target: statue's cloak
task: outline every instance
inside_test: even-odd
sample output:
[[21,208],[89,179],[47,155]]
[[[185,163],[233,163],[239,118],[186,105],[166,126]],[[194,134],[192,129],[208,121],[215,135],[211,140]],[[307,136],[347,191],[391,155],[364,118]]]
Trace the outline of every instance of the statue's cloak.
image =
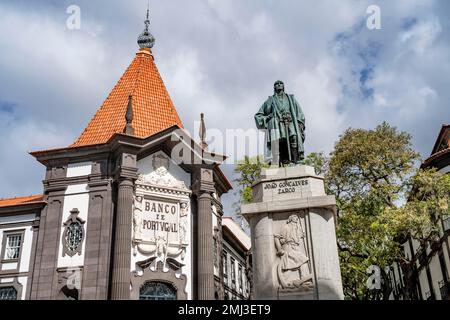
[[[273,158],[272,151],[272,142],[287,137],[281,121],[281,116],[280,109],[276,100],[275,95],[268,97],[257,113],[255,115],[255,121],[258,129],[266,130],[265,139],[266,144],[265,155],[266,159],[270,162]],[[301,159],[304,153],[304,144],[305,136],[304,132],[305,124],[305,118],[302,109],[293,94],[286,94],[289,102],[289,107],[297,139],[297,146],[298,158]],[[300,130],[302,126],[303,130]]]

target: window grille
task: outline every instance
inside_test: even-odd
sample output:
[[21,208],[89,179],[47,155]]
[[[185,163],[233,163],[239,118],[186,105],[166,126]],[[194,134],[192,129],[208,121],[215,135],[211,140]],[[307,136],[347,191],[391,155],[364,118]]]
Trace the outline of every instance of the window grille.
[[18,234],[12,234],[14,235],[9,235],[7,236],[6,247],[6,253],[5,260],[8,260],[19,259],[20,254],[20,250],[22,239],[22,235]]

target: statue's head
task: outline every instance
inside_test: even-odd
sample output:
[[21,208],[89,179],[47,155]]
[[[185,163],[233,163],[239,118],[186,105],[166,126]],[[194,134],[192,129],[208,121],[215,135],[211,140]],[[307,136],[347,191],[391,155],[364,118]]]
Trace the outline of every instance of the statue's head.
[[284,84],[281,80],[277,80],[274,84],[274,92],[280,92],[280,91],[284,92]]
[[294,215],[290,215],[288,219],[288,223],[292,222],[294,223],[298,223],[299,221],[299,219],[297,215],[293,214]]

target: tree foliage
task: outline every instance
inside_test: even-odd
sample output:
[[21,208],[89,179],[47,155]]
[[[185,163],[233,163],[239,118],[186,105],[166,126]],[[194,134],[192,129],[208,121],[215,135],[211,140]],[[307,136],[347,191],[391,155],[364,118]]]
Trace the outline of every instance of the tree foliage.
[[264,161],[264,156],[258,155],[260,156],[250,157],[246,156],[238,162],[234,170],[238,177],[234,179],[238,186],[238,190],[240,197],[240,202],[245,204],[251,202],[252,198],[252,185],[260,179],[261,172],[262,168],[266,168],[270,166]]
[[[423,248],[438,235],[436,232],[440,214],[448,210],[449,177],[432,170],[420,170],[416,168],[419,156],[412,148],[410,135],[404,132],[400,132],[386,123],[382,123],[373,130],[349,129],[342,135],[336,144],[329,161],[329,169],[326,175],[328,189],[336,196],[339,215],[337,233],[345,295],[352,299],[387,299],[392,289],[383,268],[399,262],[405,275],[406,290],[405,297],[411,298],[415,280],[412,270],[418,256],[406,257],[404,253],[403,244],[408,237],[416,238]],[[368,279],[367,268],[372,265],[380,267],[382,275],[381,290],[370,290],[363,279]]]
[[[341,135],[329,157],[321,153],[310,153],[302,163],[314,167],[317,174],[324,175],[327,193],[336,195],[338,214],[337,237],[344,290],[347,299],[387,299],[392,291],[384,268],[398,262],[404,274],[405,289],[404,298],[414,298],[414,289],[417,276],[414,272],[416,261],[426,248],[440,243],[438,228],[439,222],[443,215],[449,215],[450,176],[431,170],[418,169],[419,155],[412,147],[410,134],[395,129],[385,122],[371,130],[349,128]],[[267,165],[260,156],[253,158],[244,158],[235,168],[241,203],[249,203],[252,198],[252,184],[260,178],[261,169]],[[382,278],[380,291],[369,289],[367,285],[369,266],[379,266]],[[417,252],[411,256],[405,256],[403,244],[411,236],[420,244]]]

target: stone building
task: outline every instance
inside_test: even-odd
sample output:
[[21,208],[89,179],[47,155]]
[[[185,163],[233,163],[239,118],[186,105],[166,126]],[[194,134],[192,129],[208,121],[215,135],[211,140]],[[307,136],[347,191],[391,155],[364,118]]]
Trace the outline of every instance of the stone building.
[[[129,66],[77,140],[69,146],[57,149],[36,151],[30,154],[46,168],[42,195],[0,200],[0,299],[208,299],[223,298],[225,291],[222,272],[221,250],[233,252],[233,256],[242,266],[243,252],[249,249],[247,240],[240,240],[243,233],[224,220],[221,196],[232,188],[220,167],[226,156],[208,152],[203,129],[201,143],[196,143],[185,129],[159,73],[151,49],[155,40],[148,30],[148,16],[145,29],[138,39],[139,49]],[[246,298],[245,294],[238,287],[239,298]]]
[[[450,300],[449,292],[450,286],[449,282],[450,266],[450,214],[441,219],[439,227],[439,232],[440,240],[432,246],[430,246],[419,252],[420,247],[417,240],[409,238],[404,245],[405,255],[410,258],[415,255],[419,256],[414,272],[416,285],[414,298],[420,300]],[[450,125],[443,125],[440,131],[430,156],[422,163],[422,168],[435,168],[439,171],[446,174],[450,173]],[[404,283],[402,271],[398,265],[392,265],[389,276],[393,290],[391,295],[391,299],[403,299],[403,293]]]
[[224,295],[223,299],[228,300],[246,300],[250,299],[251,288],[249,278],[248,280],[249,268],[249,259],[251,243],[250,238],[234,220],[230,217],[223,217],[222,221],[223,239],[222,253],[223,283]]

